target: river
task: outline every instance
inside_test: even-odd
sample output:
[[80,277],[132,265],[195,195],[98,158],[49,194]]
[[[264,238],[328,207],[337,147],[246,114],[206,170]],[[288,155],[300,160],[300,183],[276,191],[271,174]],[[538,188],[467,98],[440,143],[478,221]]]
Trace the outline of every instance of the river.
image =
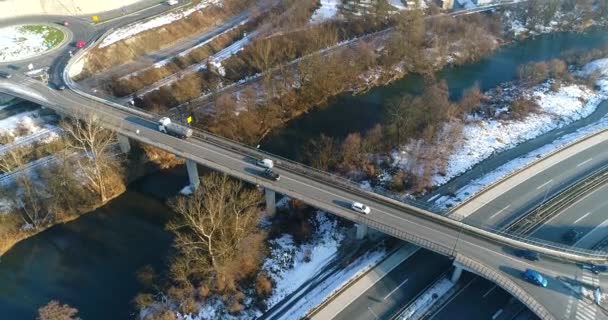
[[[164,266],[172,237],[163,227],[172,212],[163,204],[166,197],[175,194],[186,182],[185,169],[162,172],[141,179],[131,184],[126,192],[105,206],[74,221],[53,227],[18,244],[0,259],[0,319],[7,320],[34,319],[38,308],[54,298],[79,309],[81,318],[86,320],[129,319],[133,311],[132,299],[141,288],[135,278],[136,271],[147,264],[161,270]],[[270,136],[263,144],[265,150],[296,159],[303,143],[322,133],[329,136],[342,137],[352,132],[363,131],[372,127],[382,119],[384,102],[404,92],[418,93],[422,87],[422,80],[414,75],[358,96],[343,95],[331,100],[328,106],[311,111]],[[476,83],[484,90],[514,79],[518,65],[557,57],[567,50],[583,50],[608,46],[608,34],[600,29],[583,34],[564,33],[539,36],[501,49],[493,55],[475,64],[445,69],[437,75],[448,82],[452,99],[458,99],[462,91]]]

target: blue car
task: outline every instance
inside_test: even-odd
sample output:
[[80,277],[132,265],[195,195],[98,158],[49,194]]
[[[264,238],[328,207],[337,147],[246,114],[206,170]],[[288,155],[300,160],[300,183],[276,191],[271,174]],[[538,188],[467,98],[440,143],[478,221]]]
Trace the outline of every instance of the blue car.
[[540,273],[536,271],[531,269],[527,269],[523,274],[523,278],[527,281],[528,281],[536,285],[543,287],[547,287],[548,282],[547,281]]

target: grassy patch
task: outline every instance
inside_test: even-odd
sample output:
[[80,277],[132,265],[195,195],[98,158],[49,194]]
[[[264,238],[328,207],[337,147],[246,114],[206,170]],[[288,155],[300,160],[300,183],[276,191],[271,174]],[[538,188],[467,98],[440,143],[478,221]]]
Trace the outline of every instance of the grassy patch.
[[40,35],[44,38],[44,43],[49,49],[54,47],[60,44],[63,40],[65,36],[63,32],[59,29],[48,26],[42,25],[27,25],[21,27],[21,31],[23,32]]

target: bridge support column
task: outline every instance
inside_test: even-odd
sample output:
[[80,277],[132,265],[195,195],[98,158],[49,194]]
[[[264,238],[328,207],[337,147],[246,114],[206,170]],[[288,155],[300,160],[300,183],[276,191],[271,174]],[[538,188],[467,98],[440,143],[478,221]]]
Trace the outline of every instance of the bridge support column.
[[361,240],[368,236],[368,226],[364,224],[359,223],[357,224],[356,225],[356,239]]
[[193,192],[197,190],[200,184],[200,180],[198,172],[197,163],[192,160],[188,159],[186,160],[186,164],[190,185],[192,192]]
[[276,195],[275,191],[265,188],[264,193],[265,193],[266,207],[266,213],[271,216],[275,215],[276,213]]
[[121,134],[117,135],[117,138],[120,148],[123,153],[128,153],[130,150],[130,142],[128,137],[123,135],[119,135]]
[[451,279],[450,279],[452,283],[456,283],[459,279],[462,273],[463,269],[459,264],[454,263],[454,269],[451,276]]

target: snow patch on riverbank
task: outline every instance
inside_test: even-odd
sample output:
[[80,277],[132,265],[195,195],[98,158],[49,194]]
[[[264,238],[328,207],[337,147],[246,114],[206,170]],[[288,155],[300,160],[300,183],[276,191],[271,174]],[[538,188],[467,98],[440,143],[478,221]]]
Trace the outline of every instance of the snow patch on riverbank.
[[[465,135],[467,139],[457,152],[453,155],[449,165],[448,175],[434,177],[437,183],[444,183],[456,175],[462,173],[491,155],[494,152],[501,151],[554,129],[561,127],[591,114],[603,100],[608,99],[608,59],[593,61],[582,69],[581,75],[586,75],[598,72],[607,76],[597,81],[597,92],[591,92],[575,85],[562,88],[559,92],[555,93],[544,90],[535,90],[532,95],[538,98],[543,114],[533,115],[518,123],[499,125],[483,122],[465,131]],[[565,147],[575,141],[608,128],[608,114],[597,122],[581,128],[575,132],[561,137],[553,142],[529,153],[522,157],[514,159],[480,178],[473,181],[466,186],[458,190],[453,197],[443,196],[434,203],[443,208],[457,205],[503,177],[531,163],[536,160]]]
[[468,170],[476,164],[486,159],[495,153],[512,148],[523,142],[555,129],[563,127],[575,121],[588,116],[595,111],[602,100],[608,98],[608,90],[601,89],[595,92],[581,85],[570,85],[563,87],[557,92],[551,91],[551,81],[533,88],[528,96],[535,99],[541,109],[540,113],[530,115],[522,121],[483,120],[477,123],[466,125],[463,130],[463,142],[450,157],[448,166],[444,175],[435,175],[433,179],[435,185],[442,185],[454,177]]
[[99,46],[101,49],[114,43],[125,39],[147,30],[163,26],[184,18],[199,10],[201,10],[211,5],[216,5],[221,4],[221,0],[204,0],[195,6],[182,11],[171,12],[143,22],[130,25],[124,28],[119,29],[109,35],[103,40]]

